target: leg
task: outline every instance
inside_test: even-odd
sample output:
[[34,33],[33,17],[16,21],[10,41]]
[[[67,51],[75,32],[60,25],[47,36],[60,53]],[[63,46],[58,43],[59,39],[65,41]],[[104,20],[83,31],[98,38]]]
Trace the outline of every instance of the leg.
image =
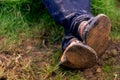
[[[110,31],[110,21],[108,17],[104,15],[98,15],[97,17],[93,17],[90,13],[90,0],[51,0],[43,0],[43,2],[51,15],[52,15],[55,20],[64,27],[65,33],[65,38],[64,36],[62,47],[64,52],[63,55],[66,54],[66,56],[70,54],[72,55],[71,52],[71,49],[74,50],[72,53],[74,53],[76,57],[79,56],[80,50],[81,47],[83,51],[84,50],[88,50],[88,48],[86,48],[84,49],[84,46],[83,46],[78,43],[79,45],[79,47],[75,44],[68,49],[65,49],[72,43],[69,41],[75,37],[82,41],[82,40],[86,42],[84,43],[90,46],[95,49],[98,53],[98,55],[101,55],[102,52],[104,52],[107,46],[109,33]],[[88,57],[86,56],[88,55],[84,56],[84,59]],[[77,59],[75,58],[71,58],[72,60]],[[68,61],[73,62],[75,61],[70,61],[70,60]],[[104,34],[101,33],[104,32]],[[77,46],[76,47],[76,48],[73,47]],[[75,50],[77,52],[74,52]],[[93,53],[94,52],[90,51],[91,52]],[[82,53],[81,56],[83,56]],[[80,61],[81,63],[80,59],[78,62]],[[97,40],[100,39],[102,40]],[[90,52],[91,55],[92,57],[92,55]],[[95,59],[94,56],[93,58]],[[74,64],[77,65],[79,64]],[[78,52],[79,50],[79,54]],[[80,68],[80,65],[79,66]]]
[[[65,32],[65,38],[63,40],[63,50],[65,49],[64,45],[65,47],[68,41],[69,43],[69,40],[70,39],[73,37],[68,36],[71,35],[72,35],[76,37],[80,40],[82,40],[78,33],[78,26],[81,22],[85,20],[89,20],[92,16],[93,17],[90,12],[90,0],[42,0],[44,4],[48,10],[51,15],[55,20],[57,22],[64,27]],[[66,37],[68,37],[70,38],[68,40],[68,38],[66,40]]]
[[69,43],[69,39],[71,39],[72,38],[66,39],[69,35],[72,35],[76,37],[80,40],[83,41],[81,40],[85,41],[86,44],[90,46],[97,51],[98,55],[102,55],[107,48],[108,47],[107,45],[109,41],[108,40],[109,35],[110,31],[110,26],[111,26],[109,18],[105,15],[101,15],[101,14],[95,17],[92,16],[90,12],[90,0],[43,0],[43,2],[46,6],[48,10],[55,20],[60,24],[64,26],[65,32],[65,38],[63,40],[63,50],[64,50],[67,43]]
[[80,36],[79,35],[78,29],[79,25],[82,21],[86,21],[90,19],[92,16],[89,11],[90,11],[90,0],[43,0],[44,5],[45,5],[49,12],[55,20],[57,22],[63,26],[65,31],[65,35],[63,39],[62,46],[63,52],[64,50],[63,55],[61,59],[60,65],[62,64],[64,66],[72,68],[87,68],[93,66],[97,61],[97,56],[95,51],[90,47],[86,45],[85,45],[81,42],[78,40],[82,40]]

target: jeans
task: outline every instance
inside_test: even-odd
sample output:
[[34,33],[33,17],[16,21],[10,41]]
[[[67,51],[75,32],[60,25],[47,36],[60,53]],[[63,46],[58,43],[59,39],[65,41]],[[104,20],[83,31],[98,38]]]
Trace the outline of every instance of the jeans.
[[79,25],[82,21],[86,21],[90,19],[90,18],[94,16],[90,13],[90,2],[91,4],[90,0],[42,0],[43,3],[52,17],[53,17],[56,22],[64,27],[64,32],[65,34],[62,41],[62,50],[64,51],[65,49],[70,43],[73,38],[77,38],[78,40],[82,41],[81,37],[79,36],[78,29]]

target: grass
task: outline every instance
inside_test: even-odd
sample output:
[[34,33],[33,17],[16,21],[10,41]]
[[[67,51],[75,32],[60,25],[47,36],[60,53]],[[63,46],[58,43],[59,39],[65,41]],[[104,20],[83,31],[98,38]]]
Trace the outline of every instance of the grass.
[[[18,0],[20,1],[14,0],[7,0],[3,1],[0,1],[0,41],[1,39],[0,46],[0,54],[3,55],[5,54],[7,58],[5,63],[4,63],[2,67],[0,65],[0,79],[5,78],[9,80],[60,80],[86,80],[84,77],[83,73],[79,70],[68,70],[61,68],[58,67],[58,63],[62,52],[59,45],[60,45],[62,39],[63,33],[63,27],[57,24],[49,14],[43,5],[40,0]],[[114,0],[92,0],[92,5],[91,12],[95,15],[100,14],[98,13],[103,13],[109,16],[111,20],[112,24],[111,36],[113,40],[120,40],[120,17],[120,13],[119,9],[120,9],[118,4],[115,4]],[[106,64],[102,66],[103,73],[99,74],[106,80],[107,80],[111,79],[108,75],[112,75],[113,80],[114,76],[113,77],[114,70],[112,73],[111,71],[112,65],[108,64]],[[37,54],[36,56],[36,52],[40,53],[39,55]],[[111,73],[112,74],[108,74],[110,71]],[[25,41],[29,40],[28,41],[28,42]],[[91,75],[91,74],[92,73],[88,74]]]
[[[1,6],[0,13],[0,26],[2,26],[1,28],[0,35],[5,36],[11,40],[8,41],[12,41],[14,42],[17,37],[19,41],[19,37],[28,37],[39,38],[46,39],[48,43],[49,42],[51,43],[60,42],[63,34],[63,28],[57,24],[55,22],[49,15],[42,3],[38,0],[34,1],[33,0],[29,1],[25,0],[17,1],[11,1],[7,0],[9,1],[4,1],[0,3],[0,8]],[[102,0],[96,1],[97,0],[92,0],[92,5],[91,12],[95,15],[100,14],[98,13],[103,13],[109,16],[111,20],[112,24],[112,28],[111,33],[112,38],[120,39],[120,27],[119,29],[120,22],[119,24],[120,18],[120,12],[114,3],[116,3],[112,0],[108,0],[106,1]],[[38,35],[39,34],[41,35]]]
[[91,10],[94,15],[96,15],[100,13],[103,13],[107,15],[107,17],[108,15],[111,21],[112,27],[111,33],[111,37],[115,39],[116,37],[116,39],[120,39],[120,27],[119,29],[120,22],[119,24],[120,18],[119,19],[120,15],[119,6],[116,6],[119,4],[115,4],[120,2],[118,0],[114,1],[116,0],[105,0],[107,1],[102,0],[96,1],[97,0],[92,0],[93,6],[92,4],[92,9]]

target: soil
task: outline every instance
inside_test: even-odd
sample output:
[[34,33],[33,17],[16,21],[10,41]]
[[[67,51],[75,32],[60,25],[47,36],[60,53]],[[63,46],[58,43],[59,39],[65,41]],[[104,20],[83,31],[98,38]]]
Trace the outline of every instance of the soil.
[[[111,78],[107,79],[109,80],[113,80],[112,78],[114,78],[114,80],[118,80],[120,80],[120,77],[117,76],[120,76],[120,70],[119,72],[120,68],[120,42],[114,42],[112,43],[111,44],[111,45],[106,51],[99,59],[98,65],[97,63],[94,67],[84,70],[84,74],[83,72],[84,77],[88,80],[102,80],[106,79],[106,75],[107,76]],[[109,68],[110,68],[107,72],[107,67],[105,71],[104,66],[108,67]],[[114,76],[112,77],[109,76]],[[109,74],[110,73],[112,74]]]
[[[10,71],[14,71],[16,75],[17,74],[22,76],[24,74],[28,75],[27,74],[26,71],[23,71],[23,66],[24,68],[28,67],[27,69],[29,69],[29,65],[32,67],[34,67],[33,70],[35,72],[39,71],[37,70],[42,70],[43,68],[49,64],[52,64],[52,61],[50,57],[53,53],[54,49],[59,49],[60,51],[60,46],[58,45],[53,45],[46,47],[46,45],[45,44],[40,42],[36,40],[37,41],[28,40],[24,40],[23,39],[22,44],[17,44],[13,46],[9,46],[7,49],[3,50],[0,51],[0,68],[4,70],[3,72],[7,72],[8,70]],[[83,75],[86,80],[104,80],[106,76],[113,76],[113,79],[116,80],[120,80],[120,78],[117,76],[120,76],[120,71],[119,73],[120,67],[120,42],[116,41],[116,42],[111,43],[111,45],[101,57],[99,60],[98,65],[97,63],[94,67],[87,69],[83,70]],[[5,80],[8,78],[3,74],[2,77],[0,74],[1,79],[0,80],[4,79]],[[43,77],[42,74],[35,77],[36,80]],[[112,70],[107,69],[107,66],[106,65],[107,65],[113,68],[110,68]],[[113,73],[111,74],[107,74],[111,72]],[[37,75],[37,73],[34,74]],[[22,75],[21,74],[22,72]]]

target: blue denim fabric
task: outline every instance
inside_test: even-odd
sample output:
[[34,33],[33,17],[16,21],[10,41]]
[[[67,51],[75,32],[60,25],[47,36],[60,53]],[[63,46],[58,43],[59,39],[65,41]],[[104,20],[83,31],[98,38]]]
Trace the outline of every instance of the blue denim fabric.
[[65,34],[63,38],[62,45],[62,50],[64,51],[66,47],[67,47],[70,42],[70,41],[72,38],[76,38],[82,41],[82,40],[79,35],[78,32],[78,25],[83,21],[88,20],[92,17],[93,17],[91,13],[90,12],[90,0],[42,0],[43,3],[46,7],[50,14],[55,20],[58,23],[64,27]]

